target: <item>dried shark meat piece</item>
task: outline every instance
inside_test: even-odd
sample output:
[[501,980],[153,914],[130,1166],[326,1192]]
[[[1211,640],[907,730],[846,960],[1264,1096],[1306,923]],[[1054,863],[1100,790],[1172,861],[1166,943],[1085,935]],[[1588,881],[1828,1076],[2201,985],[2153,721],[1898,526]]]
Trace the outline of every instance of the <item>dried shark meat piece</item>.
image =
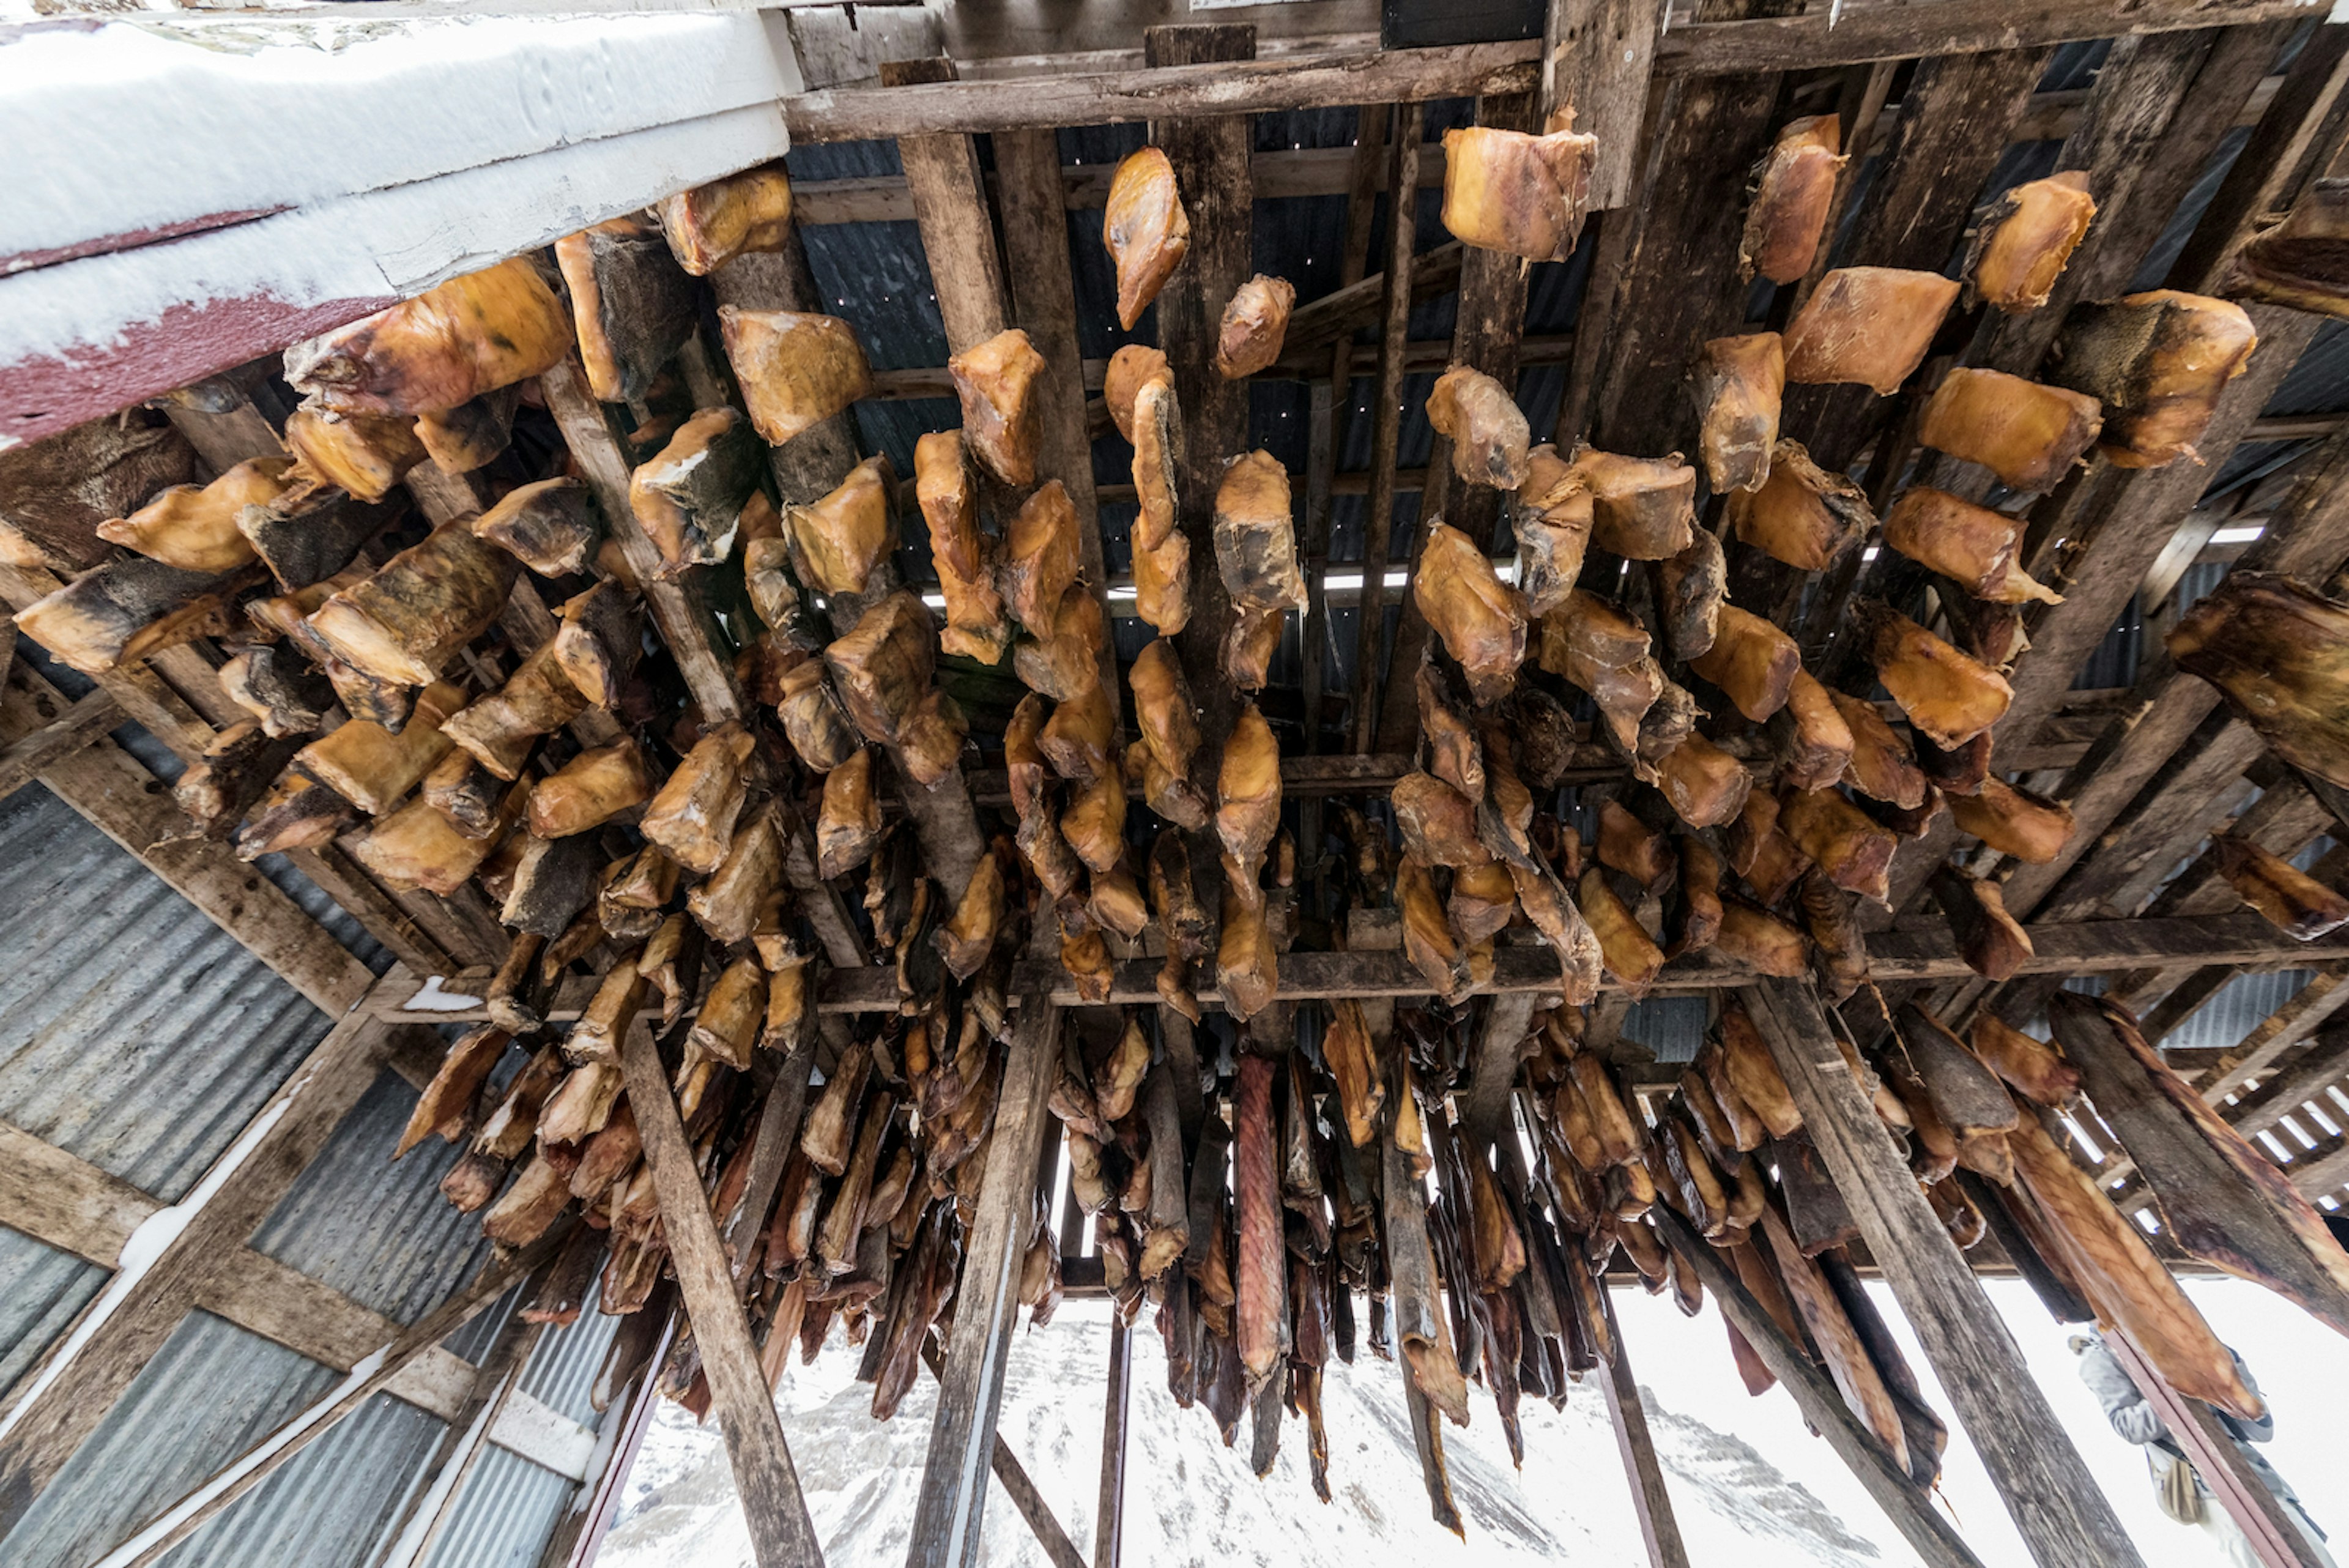
[[1106,773],[1114,773],[1110,749],[1117,733],[1115,715],[1104,689],[1097,682],[1081,697],[1058,705],[1038,732],[1035,744],[1061,777],[1077,784],[1091,784]]
[[476,536],[497,545],[541,576],[554,577],[586,572],[602,535],[602,525],[585,482],[575,478],[562,476],[518,487],[470,524]]
[[444,898],[454,893],[472,877],[521,812],[529,786],[518,783],[507,790],[491,834],[477,837],[466,836],[428,801],[419,796],[343,841],[351,856],[374,877],[397,889],[420,889]]
[[2243,371],[2259,341],[2252,322],[2240,306],[2230,302],[2172,290],[2158,290],[2079,307],[2069,316],[2044,372],[2051,383],[2097,398],[2105,409],[2099,452],[2119,467],[2158,467],[2191,456],[2226,385]]
[[730,846],[735,824],[746,799],[745,768],[756,746],[755,738],[739,723],[727,723],[705,733],[653,798],[639,825],[640,832],[681,866],[703,876],[716,870]]
[[513,558],[478,539],[465,523],[456,521],[436,529],[425,541],[394,556],[363,583],[333,594],[307,619],[309,628],[334,656],[379,680],[418,686],[435,680],[460,649],[488,628],[503,607],[518,571]]
[[1959,284],[1936,273],[1859,265],[1827,272],[1785,332],[1786,379],[1795,383],[1857,383],[1887,397],[1898,390],[1918,369],[1959,292]]
[[1594,506],[1592,542],[1603,549],[1632,560],[1664,560],[1679,554],[1691,545],[1694,524],[1693,499],[1696,473],[1674,453],[1663,459],[1643,459],[1605,452],[1585,447],[1576,452],[1572,464],[1592,493]]
[[1696,530],[1689,547],[1663,563],[1656,575],[1666,644],[1683,660],[1692,660],[1708,652],[1715,642],[1727,590],[1727,563],[1718,537],[1706,529]]
[[1117,315],[1122,328],[1131,331],[1188,251],[1189,229],[1171,161],[1161,149],[1144,146],[1123,161],[1112,177],[1103,217],[1103,242],[1115,265],[1117,280]]
[[738,828],[725,856],[714,872],[688,895],[687,910],[716,943],[728,947],[749,939],[766,903],[780,891],[783,868],[783,847],[771,808],[756,812]]
[[887,559],[898,542],[892,508],[896,476],[885,452],[858,462],[836,488],[814,503],[787,506],[785,515],[796,562],[803,563],[805,586],[823,594],[864,594],[876,566]]
[[1163,373],[1170,374],[1166,356],[1157,348],[1143,344],[1128,344],[1116,350],[1110,358],[1104,374],[1103,397],[1105,407],[1122,439],[1135,444],[1135,411],[1138,395],[1143,385]]
[[919,595],[903,588],[867,610],[854,630],[825,647],[823,659],[847,713],[868,740],[885,744],[895,742],[900,724],[931,689],[936,649],[936,626]]
[[730,305],[719,307],[719,317],[723,344],[757,435],[771,445],[781,446],[808,429],[841,412],[873,391],[872,373],[866,356],[850,324],[837,317],[819,314],[748,309]]
[[1917,439],[1929,447],[1987,467],[2012,491],[2035,493],[2051,490],[2095,441],[2103,427],[2102,405],[2087,394],[2037,383],[1996,370],[1961,367],[1951,369],[1923,407]]
[[1699,450],[1712,490],[1717,493],[1759,489],[1767,478],[1777,435],[1785,379],[1784,343],[1778,333],[1764,332],[1710,339],[1702,348],[1692,373],[1692,391],[1701,420]]
[[2092,223],[2096,211],[2086,170],[2069,170],[2011,188],[1982,213],[1964,265],[1970,306],[1976,296],[2009,315],[2033,311],[2044,306],[2055,283]]
[[2030,576],[2018,563],[2026,520],[1983,508],[1931,487],[1918,486],[1907,491],[1884,516],[1883,542],[1904,555],[1952,579],[1979,598],[1997,603],[2062,603],[2062,597]]
[[869,860],[879,841],[883,826],[879,798],[873,786],[872,751],[861,748],[854,756],[824,776],[817,829],[818,873],[827,880],[843,875]]
[[586,709],[586,701],[563,675],[551,641],[525,659],[499,691],[481,696],[442,725],[443,733],[500,778],[511,781],[519,777],[537,740],[564,727]]
[[1789,688],[1787,703],[1768,722],[1765,732],[1780,763],[1783,783],[1802,790],[1827,789],[1841,781],[1851,765],[1857,745],[1852,728],[1832,693],[1807,672],[1798,670]]
[[61,661],[86,674],[99,675],[141,661],[155,653],[202,636],[224,634],[231,628],[229,596],[244,584],[236,574],[190,572],[140,556],[122,556],[98,566],[17,612],[16,626]]
[[1413,576],[1413,590],[1419,610],[1443,640],[1445,650],[1464,669],[1473,699],[1480,705],[1499,701],[1514,685],[1526,650],[1527,625],[1522,597],[1498,578],[1484,552],[1464,534],[1440,522],[1430,524]]
[[965,436],[972,455],[995,477],[1009,486],[1021,487],[1035,483],[1039,423],[1036,381],[1045,369],[1045,360],[1022,329],[1009,328],[949,357],[948,370],[959,400]]
[[636,521],[663,557],[662,576],[674,576],[693,566],[722,563],[731,554],[747,504],[759,485],[768,462],[751,425],[730,405],[702,410],[678,427],[664,449],[633,472],[629,487],[630,505]]
[[1295,298],[1295,287],[1284,279],[1257,273],[1236,291],[1225,306],[1220,322],[1214,365],[1225,379],[1241,379],[1268,368],[1279,358]]
[[643,653],[643,603],[616,581],[605,580],[564,603],[551,647],[554,659],[573,687],[590,702],[611,711],[620,708],[623,691]]
[[223,693],[261,722],[265,732],[273,737],[313,734],[320,728],[334,700],[333,689],[321,671],[284,645],[263,645],[244,650],[223,664],[219,674]]
[[1854,607],[1853,632],[1882,683],[1918,732],[1947,750],[1961,747],[1996,723],[2013,701],[2013,690],[2002,677],[1883,604],[1871,602]]
[[1594,500],[1583,478],[1546,442],[1529,452],[1526,479],[1518,490],[1511,521],[1519,549],[1521,591],[1526,595],[1528,614],[1538,619],[1562,605],[1579,577],[1594,520]]
[[266,506],[285,491],[292,461],[282,457],[250,460],[237,464],[205,485],[181,484],[165,489],[128,516],[98,523],[97,536],[183,571],[214,574],[229,572],[254,559],[254,549],[236,524],[244,506]]
[[663,198],[656,208],[663,233],[679,266],[693,276],[704,276],[741,253],[781,249],[789,241],[792,209],[791,183],[785,163],[779,159]]
[[1889,898],[1889,869],[1899,840],[1852,805],[1840,791],[1831,786],[1814,790],[1787,790],[1781,795],[1780,828],[1837,886],[1882,903]]
[[1960,829],[1997,849],[2031,864],[2051,863],[2069,839],[2075,825],[2070,808],[1993,776],[1986,779],[1977,795],[1950,797],[1948,803],[1953,821]]
[[1278,743],[1258,709],[1251,702],[1244,704],[1226,740],[1218,777],[1216,820],[1218,836],[1227,855],[1254,875],[1280,825],[1281,788]]
[[1597,154],[1597,138],[1563,129],[1543,135],[1480,126],[1449,130],[1444,135],[1444,226],[1466,244],[1538,261],[1564,261],[1574,251],[1586,213],[1589,182]]
[[1968,1041],[1972,1053],[2017,1092],[2043,1106],[2057,1109],[2068,1104],[2079,1092],[2082,1076],[2054,1046],[2011,1027],[1989,1012],[1977,1015]]
[[1227,854],[1223,858],[1225,878],[1216,954],[1216,976],[1226,1012],[1244,1021],[1270,1006],[1278,992],[1278,951],[1267,917],[1267,899],[1251,869],[1238,865]]
[[1838,692],[1829,692],[1853,739],[1851,760],[1842,780],[1862,794],[1909,811],[1923,805],[1928,783],[1907,742],[1888,723],[1873,703]]
[[1494,857],[1478,835],[1476,805],[1450,784],[1430,774],[1415,771],[1404,774],[1390,791],[1389,799],[1406,853],[1427,866],[1466,867],[1488,864]]
[[1703,655],[1689,659],[1691,670],[1721,689],[1743,715],[1756,723],[1765,721],[1785,704],[1794,679],[1801,669],[1799,649],[1792,639],[1771,622],[1726,603],[1720,609],[1716,637]]
[[440,725],[464,705],[465,696],[462,687],[440,681],[419,694],[409,721],[397,735],[368,721],[354,720],[306,745],[295,760],[306,774],[333,788],[369,815],[385,815],[450,751],[452,742],[441,732]]
[[1246,610],[1278,611],[1306,608],[1307,594],[1299,564],[1288,472],[1278,460],[1261,449],[1236,457],[1226,465],[1215,501],[1214,536],[1219,574],[1235,605]]
[[1597,596],[1577,588],[1559,607],[1543,618],[1538,655],[1539,666],[1592,695],[1616,737],[1628,752],[1637,744],[1640,720],[1664,693],[1665,679],[1650,652],[1650,635],[1638,622]]
[[336,413],[404,417],[457,407],[472,399],[553,369],[572,348],[572,326],[555,296],[529,257],[519,256],[453,279],[400,304],[285,349],[285,379]]
[[1646,993],[1664,962],[1663,953],[1613,888],[1604,870],[1595,865],[1584,872],[1575,901],[1598,939],[1605,969],[1634,997]]
[[1783,439],[1776,442],[1767,479],[1754,492],[1733,493],[1728,499],[1727,518],[1738,539],[1788,565],[1811,572],[1823,571],[1874,530],[1876,520],[1862,489],[1847,476],[1820,469],[1799,443]]
[[429,458],[409,418],[335,413],[305,402],[288,418],[283,437],[297,461],[289,477],[297,483],[305,482],[342,489],[361,502],[379,503],[406,474]]
[[2281,575],[2237,571],[2189,609],[2166,639],[2166,648],[2180,668],[2211,683],[2282,760],[2340,786],[2349,784],[2349,609]]
[[678,266],[659,230],[640,217],[628,214],[555,241],[555,257],[570,295],[583,366],[592,395],[606,403],[640,400],[698,324],[698,292],[689,276]]
[[1010,612],[1031,635],[1049,639],[1063,596],[1077,580],[1081,561],[1078,541],[1079,521],[1073,503],[1057,478],[1033,492],[1019,507],[1007,531],[999,584]]
[[1930,884],[1956,937],[1960,953],[1970,968],[1990,981],[2003,981],[2016,974],[2035,951],[2027,930],[2005,909],[2001,883],[1976,877],[1945,863],[1934,870]]
[[1778,284],[1794,284],[1807,275],[1813,264],[1845,158],[1839,155],[1841,127],[1838,116],[1829,114],[1795,119],[1784,126],[1758,168],[1740,244],[1739,260],[1742,276],[1760,275]]
[[1653,763],[1656,786],[1685,826],[1696,829],[1719,826],[1738,818],[1754,782],[1742,760],[1700,734],[1691,733],[1668,751]]
[[1513,491],[1527,482],[1531,433],[1525,415],[1507,389],[1497,379],[1469,367],[1455,365],[1436,379],[1424,406],[1433,430],[1450,441],[1453,472],[1461,482]]
[[413,431],[435,465],[445,473],[455,475],[474,472],[492,462],[511,445],[512,423],[520,405],[521,386],[511,385],[480,396],[451,410],[425,412],[417,417]]
[[531,787],[528,809],[530,830],[540,838],[554,838],[587,831],[651,799],[656,786],[651,768],[635,741],[626,736],[607,745],[585,751]]
[[2349,899],[2253,841],[2231,833],[2218,836],[2212,843],[2220,874],[2247,904],[2285,933],[2301,941],[2311,941],[2349,923]]

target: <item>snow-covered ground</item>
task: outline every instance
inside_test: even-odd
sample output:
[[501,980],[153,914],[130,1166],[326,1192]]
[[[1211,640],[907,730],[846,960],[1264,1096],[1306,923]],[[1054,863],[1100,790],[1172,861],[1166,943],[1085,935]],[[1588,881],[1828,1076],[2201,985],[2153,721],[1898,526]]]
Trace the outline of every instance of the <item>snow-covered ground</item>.
[[[1333,1502],[1320,1505],[1308,1482],[1301,1423],[1288,1422],[1275,1472],[1257,1481],[1243,1451],[1226,1450],[1204,1409],[1179,1410],[1166,1393],[1160,1340],[1145,1324],[1136,1334],[1123,1563],[1137,1568],[1476,1565],[1567,1561],[1584,1568],[1640,1568],[1646,1561],[1602,1395],[1594,1382],[1574,1389],[1563,1411],[1525,1401],[1525,1470],[1515,1471],[1488,1400],[1476,1394],[1471,1427],[1444,1433],[1465,1543],[1430,1521],[1394,1365],[1369,1356],[1329,1369],[1325,1395]],[[1916,1559],[1824,1442],[1810,1437],[1784,1391],[1750,1400],[1736,1381],[1716,1312],[1686,1321],[1666,1303],[1619,1292],[1617,1300],[1692,1561],[1745,1568],[1909,1566]],[[935,1387],[926,1377],[887,1427],[870,1418],[868,1388],[852,1380],[855,1355],[834,1345],[812,1367],[793,1367],[781,1400],[787,1438],[831,1568],[894,1568],[904,1560]],[[1091,1557],[1108,1330],[1105,1307],[1071,1303],[1045,1331],[1019,1334],[1010,1365],[1001,1429],[1082,1553]],[[666,1405],[646,1440],[598,1568],[748,1568],[751,1555],[718,1433]],[[2262,1375],[2280,1417],[2276,1463],[2311,1491],[2320,1524],[2349,1524],[2324,1494],[2323,1476],[2339,1461],[2333,1413],[2349,1406],[2349,1355],[2305,1315],[2246,1284],[2197,1282],[2189,1287],[2214,1324]],[[2013,1281],[1985,1283],[2151,1568],[2196,1568],[2211,1561],[2202,1536],[2158,1515],[2137,1452],[2113,1437],[2070,1370],[2063,1333]],[[1986,1565],[2023,1568],[2029,1562],[1961,1433],[1953,1433],[1942,1500]],[[1050,1568],[999,1488],[986,1511],[987,1563]],[[1949,1410],[1912,1341],[1909,1349],[1937,1409]]]

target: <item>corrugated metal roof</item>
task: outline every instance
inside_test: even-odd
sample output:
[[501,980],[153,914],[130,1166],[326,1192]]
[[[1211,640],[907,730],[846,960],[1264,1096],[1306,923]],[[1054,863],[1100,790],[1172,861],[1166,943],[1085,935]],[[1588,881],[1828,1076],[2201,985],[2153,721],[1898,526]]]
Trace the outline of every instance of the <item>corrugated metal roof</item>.
[[533,1352],[521,1383],[522,1389],[549,1407],[590,1428],[599,1428],[601,1417],[589,1400],[592,1387],[605,1355],[624,1319],[600,1312],[600,1279],[575,1322],[568,1326],[551,1326]]
[[2287,1002],[2313,977],[2313,971],[2291,970],[2239,975],[2216,992],[2206,1004],[2158,1044],[2165,1049],[2228,1049],[2236,1045],[2274,1011]]
[[423,1563],[423,1568],[531,1568],[574,1490],[570,1480],[508,1450],[492,1447],[484,1452],[463,1488],[447,1527]]
[[5,1397],[58,1334],[64,1333],[77,1314],[102,1289],[109,1272],[15,1231],[0,1228],[0,1397]]

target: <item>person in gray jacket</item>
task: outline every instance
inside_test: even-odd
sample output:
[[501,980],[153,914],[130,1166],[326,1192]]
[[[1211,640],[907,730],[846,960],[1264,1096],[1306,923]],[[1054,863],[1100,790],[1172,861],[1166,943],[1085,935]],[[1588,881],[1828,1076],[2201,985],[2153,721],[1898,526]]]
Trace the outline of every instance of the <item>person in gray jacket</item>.
[[[2079,1359],[2078,1375],[2097,1397],[2113,1428],[2124,1438],[2145,1449],[2165,1513],[2181,1521],[2197,1523],[2218,1544],[2227,1562],[2240,1568],[2263,1568],[2244,1533],[2190,1464],[2161,1417],[2099,1335],[2092,1332],[2073,1336],[2069,1345]],[[2315,1560],[2330,1568],[2334,1562],[2324,1546],[2325,1535],[2308,1516],[2293,1489],[2252,1445],[2268,1442],[2273,1436],[2273,1412],[2253,1424],[2217,1410],[2218,1421],[2235,1441],[2251,1472],[2277,1497],[2313,1547]],[[2256,1396],[2259,1387],[2239,1355],[2234,1355],[2235,1366],[2245,1386]]]

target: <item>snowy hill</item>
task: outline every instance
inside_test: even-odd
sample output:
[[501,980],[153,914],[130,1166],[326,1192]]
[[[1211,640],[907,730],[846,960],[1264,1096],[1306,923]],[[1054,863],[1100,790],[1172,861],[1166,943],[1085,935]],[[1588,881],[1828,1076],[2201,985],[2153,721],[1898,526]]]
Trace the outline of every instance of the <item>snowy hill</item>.
[[[1333,1502],[1318,1503],[1308,1481],[1302,1422],[1288,1422],[1276,1470],[1259,1482],[1242,1452],[1226,1449],[1204,1409],[1179,1410],[1167,1395],[1160,1339],[1146,1324],[1136,1332],[1123,1563],[1132,1568],[1316,1564],[1571,1563],[1594,1568],[1636,1568],[1646,1562],[1602,1395],[1594,1382],[1575,1387],[1563,1412],[1529,1398],[1523,1408],[1527,1467],[1516,1472],[1488,1400],[1478,1394],[1471,1427],[1445,1429],[1455,1498],[1468,1527],[1466,1545],[1430,1521],[1395,1366],[1368,1356],[1330,1368],[1324,1386]],[[926,1378],[890,1425],[870,1418],[870,1389],[853,1381],[854,1354],[833,1347],[815,1367],[793,1367],[781,1399],[785,1431],[831,1568],[896,1568],[905,1559],[936,1386]],[[1875,1568],[1915,1561],[1897,1538],[1883,1545],[1857,1532],[1882,1522],[1846,1518],[1745,1442],[1656,1405],[1646,1400],[1692,1558],[1753,1568]],[[1105,1307],[1071,1303],[1045,1331],[1019,1334],[1011,1360],[1000,1429],[1083,1554],[1091,1557],[1102,1427],[1098,1398],[1109,1351]],[[715,1422],[700,1429],[678,1407],[666,1404],[634,1468],[622,1515],[598,1559],[600,1568],[747,1568],[751,1557]],[[1050,1568],[999,1488],[987,1505],[987,1563]]]

